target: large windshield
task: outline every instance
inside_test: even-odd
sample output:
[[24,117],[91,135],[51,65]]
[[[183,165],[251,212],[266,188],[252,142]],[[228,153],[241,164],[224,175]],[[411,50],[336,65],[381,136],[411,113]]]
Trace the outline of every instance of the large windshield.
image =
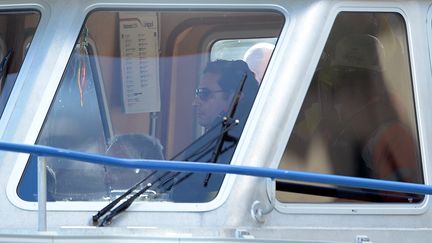
[[[215,11],[166,11],[162,12],[96,11],[90,14],[84,24],[39,137],[37,143],[70,149],[127,158],[135,158],[230,163],[258,89],[262,77],[246,57],[248,52],[263,51],[255,46],[261,39],[277,40],[285,19],[279,14],[271,11],[241,11],[237,12]],[[48,197],[50,201],[111,200],[143,178],[151,174],[149,180],[154,186],[142,197],[148,200],[165,200],[177,202],[208,202],[218,194],[224,175],[154,172],[146,170],[118,168],[50,158],[48,162]],[[213,44],[224,39],[250,39],[255,41],[229,46],[230,50],[241,49],[238,60],[210,59],[225,51],[223,47],[212,49]],[[31,158],[17,191],[24,200],[35,200],[32,187],[34,162]],[[266,49],[269,58],[261,64],[260,70],[265,70],[273,49]]]

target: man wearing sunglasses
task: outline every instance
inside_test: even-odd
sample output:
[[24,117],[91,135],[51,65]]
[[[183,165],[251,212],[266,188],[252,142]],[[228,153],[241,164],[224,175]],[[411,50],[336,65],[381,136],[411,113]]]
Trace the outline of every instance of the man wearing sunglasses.
[[[205,128],[206,132],[173,158],[177,160],[190,161],[195,161],[226,164],[230,162],[239,138],[256,95],[258,91],[258,82],[255,78],[253,73],[244,61],[234,61],[219,60],[209,63],[204,70],[203,74],[195,93],[195,99],[193,104],[196,108],[197,120],[199,124]],[[220,174],[196,173],[183,173],[175,177],[175,185],[172,190],[171,195],[171,199],[176,202],[207,202],[212,200],[216,196],[223,181],[224,175]]]
[[[235,61],[217,60],[208,64],[205,69],[198,87],[195,92],[196,97],[193,104],[196,108],[197,119],[199,124],[208,130],[219,121],[222,121],[223,117],[227,115],[234,102],[238,102],[238,104],[234,104],[237,108],[232,118],[238,118],[247,114],[258,90],[258,82],[255,78],[253,73],[245,62],[240,60]],[[236,92],[239,92],[240,100],[233,101]],[[238,89],[245,76],[244,85],[241,90]]]

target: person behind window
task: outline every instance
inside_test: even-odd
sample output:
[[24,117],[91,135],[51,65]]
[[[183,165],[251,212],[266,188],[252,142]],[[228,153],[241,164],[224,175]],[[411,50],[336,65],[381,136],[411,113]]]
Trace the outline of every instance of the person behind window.
[[333,100],[336,113],[338,127],[334,133],[333,145],[349,144],[350,150],[355,149],[363,161],[365,166],[361,171],[362,176],[375,178],[408,182],[420,182],[422,177],[416,173],[419,171],[418,164],[419,158],[414,139],[412,134],[408,127],[402,123],[386,91],[386,88],[380,73],[357,69],[344,70],[346,71],[339,70],[339,76],[340,80],[334,84]]
[[416,145],[415,136],[407,125],[403,123],[397,112],[388,89],[381,69],[384,47],[376,37],[369,35],[354,35],[343,39],[336,45],[335,60],[329,70],[324,70],[321,77],[330,77],[331,81],[324,82],[331,86],[331,100],[333,108],[333,114],[327,114],[327,127],[331,129],[329,144],[331,148],[332,159],[336,172],[340,174],[370,178],[419,183],[423,181],[421,173],[419,152]]
[[[185,161],[193,161],[229,164],[250,110],[258,90],[258,82],[246,63],[240,60],[234,61],[218,60],[209,63],[204,70],[202,77],[196,90],[196,96],[193,104],[196,108],[197,121],[199,125],[205,128],[205,133],[178,155],[174,159]],[[175,179],[176,182],[181,181],[173,189],[172,196],[172,200],[178,202],[207,202],[211,200],[216,196],[223,181],[224,175],[217,174],[211,175],[204,173],[198,173],[190,174],[184,173]],[[186,175],[187,179],[181,180]],[[237,95],[240,99],[234,99]],[[233,121],[238,120],[238,124]],[[218,150],[219,142],[221,146]]]
[[258,43],[249,48],[246,52],[243,58],[244,61],[248,64],[250,68],[255,74],[256,79],[260,82],[261,82],[267,67],[275,46],[273,44],[267,43]]
[[[115,157],[131,159],[140,159],[163,160],[162,146],[156,138],[142,134],[123,134],[115,137],[112,143],[108,148],[106,154]],[[104,166],[105,170],[105,181],[110,193],[114,190],[127,190],[147,175],[150,171],[143,169],[134,169],[112,166]]]
[[205,69],[199,84],[199,86],[195,93],[196,95],[195,99],[193,103],[197,110],[197,119],[199,124],[207,130],[216,123],[222,121],[222,118],[227,115],[232,105],[235,94],[241,84],[244,75],[246,75],[244,86],[240,92],[241,98],[237,105],[237,109],[234,114],[236,118],[243,116],[246,111],[246,106],[250,106],[254,99],[258,90],[258,82],[255,78],[253,73],[245,62],[240,60],[235,61],[217,60],[208,64]]
[[[113,198],[139,181],[147,175],[150,171],[143,169],[135,169],[87,163],[77,161],[54,158],[50,158],[47,163],[48,177],[48,194],[51,200],[59,201],[68,200],[103,200],[107,198]],[[138,134],[125,134],[114,137],[112,144],[107,149],[106,154],[110,156],[133,159],[152,159],[159,160],[163,159],[162,151],[162,147],[156,139],[146,135]],[[91,151],[90,147],[93,143],[85,143],[86,150]],[[62,141],[68,138],[61,137]],[[49,138],[52,140],[58,138]]]

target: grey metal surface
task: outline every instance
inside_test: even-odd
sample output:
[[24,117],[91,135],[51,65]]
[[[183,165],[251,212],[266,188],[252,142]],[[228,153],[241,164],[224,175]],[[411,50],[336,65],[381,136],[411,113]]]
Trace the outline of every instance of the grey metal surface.
[[[0,9],[38,9],[42,16],[40,24],[18,78],[5,112],[0,121],[0,136],[3,140],[34,144],[85,17],[90,11],[100,8],[150,8],[179,9],[186,8],[249,9],[272,8],[286,16],[286,22],[248,122],[233,159],[236,164],[246,161],[253,166],[277,167],[296,119],[333,21],[339,11],[394,11],[402,14],[407,24],[420,142],[426,182],[430,182],[432,155],[432,114],[430,110],[432,85],[430,50],[430,1],[281,1],[234,0],[204,1],[197,0],[183,1],[0,1]],[[365,205],[353,204],[333,205],[285,204],[265,215],[265,223],[259,224],[250,214],[250,209],[256,200],[270,207],[269,195],[273,195],[269,189],[266,180],[249,177],[229,177],[214,205],[201,212],[191,212],[194,206],[183,207],[170,204],[140,204],[131,206],[131,211],[117,218],[112,228],[90,233],[95,229],[80,230],[58,233],[62,227],[87,227],[94,211],[102,207],[103,203],[60,203],[56,206],[48,205],[47,228],[53,233],[44,235],[32,233],[37,227],[38,211],[22,209],[22,205],[36,206],[32,203],[20,202],[16,195],[16,180],[10,178],[22,170],[27,156],[1,152],[0,159],[0,216],[3,220],[0,224],[0,241],[21,242],[107,242],[106,233],[114,238],[110,241],[126,240],[123,236],[130,233],[128,227],[137,227],[132,231],[144,238],[126,239],[130,242],[144,239],[158,241],[193,242],[247,241],[243,239],[235,240],[235,229],[245,229],[260,242],[277,242],[263,239],[324,241],[337,242],[354,242],[357,235],[368,235],[372,242],[428,242],[432,233],[432,215],[429,197],[422,205]],[[198,239],[174,237],[169,236],[181,232]],[[166,236],[162,238],[147,238],[155,234]],[[22,235],[16,234],[17,229],[21,229]],[[281,208],[288,208],[288,212],[282,212]],[[167,207],[179,209],[166,211]]]

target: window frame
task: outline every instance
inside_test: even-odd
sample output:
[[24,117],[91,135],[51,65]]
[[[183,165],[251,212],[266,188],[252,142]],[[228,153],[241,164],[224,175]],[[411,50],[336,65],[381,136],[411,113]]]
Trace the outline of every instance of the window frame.
[[[87,6],[81,6],[77,11],[82,10],[74,20],[73,31],[69,31],[68,35],[68,39],[74,39],[73,43],[67,43],[65,47],[68,51],[68,55],[62,56],[61,59],[65,64],[63,69],[53,71],[61,75],[55,84],[50,83],[50,96],[43,101],[44,111],[38,111],[37,116],[41,119],[37,129],[33,128],[30,135],[33,142],[37,139],[56,93],[66,68],[68,62],[75,47],[75,44],[81,29],[90,14],[95,11],[138,11],[174,11],[236,11],[269,11],[278,13],[285,19],[281,27],[281,37],[289,26],[288,14],[283,8],[276,5],[268,4],[259,4],[255,5],[245,4],[203,4],[190,6],[190,4],[173,4],[167,5],[161,4],[151,5],[143,3],[139,4],[109,4],[100,3]],[[182,211],[193,212],[200,212],[213,210],[221,206],[225,203],[232,189],[236,175],[226,175],[216,198],[209,202],[203,203],[183,203],[161,202],[136,202],[133,207],[127,210],[136,212],[149,211],[182,212]],[[30,155],[20,154],[16,158],[17,162],[8,181],[7,192],[8,197],[12,204],[22,209],[37,211],[37,202],[25,201],[18,196],[17,192],[17,188],[26,166]],[[106,205],[106,201],[58,201],[54,202],[47,202],[47,210],[52,211],[92,211],[99,210]],[[237,159],[240,149],[237,149],[233,155],[231,164],[239,164]],[[29,49],[29,54],[34,47]],[[239,144],[238,148],[242,148]]]
[[[45,5],[37,3],[20,4],[0,4],[0,12],[17,12],[34,11],[39,14],[39,21],[37,25],[30,44],[28,49],[24,56],[22,63],[12,88],[11,89],[8,97],[2,111],[0,111],[0,137],[4,136],[7,124],[11,118],[15,106],[19,99],[19,91],[23,88],[26,78],[29,74],[30,65],[33,62],[35,50],[39,44],[36,38],[40,38],[48,20],[47,8]],[[30,35],[26,35],[24,43],[26,42]]]

